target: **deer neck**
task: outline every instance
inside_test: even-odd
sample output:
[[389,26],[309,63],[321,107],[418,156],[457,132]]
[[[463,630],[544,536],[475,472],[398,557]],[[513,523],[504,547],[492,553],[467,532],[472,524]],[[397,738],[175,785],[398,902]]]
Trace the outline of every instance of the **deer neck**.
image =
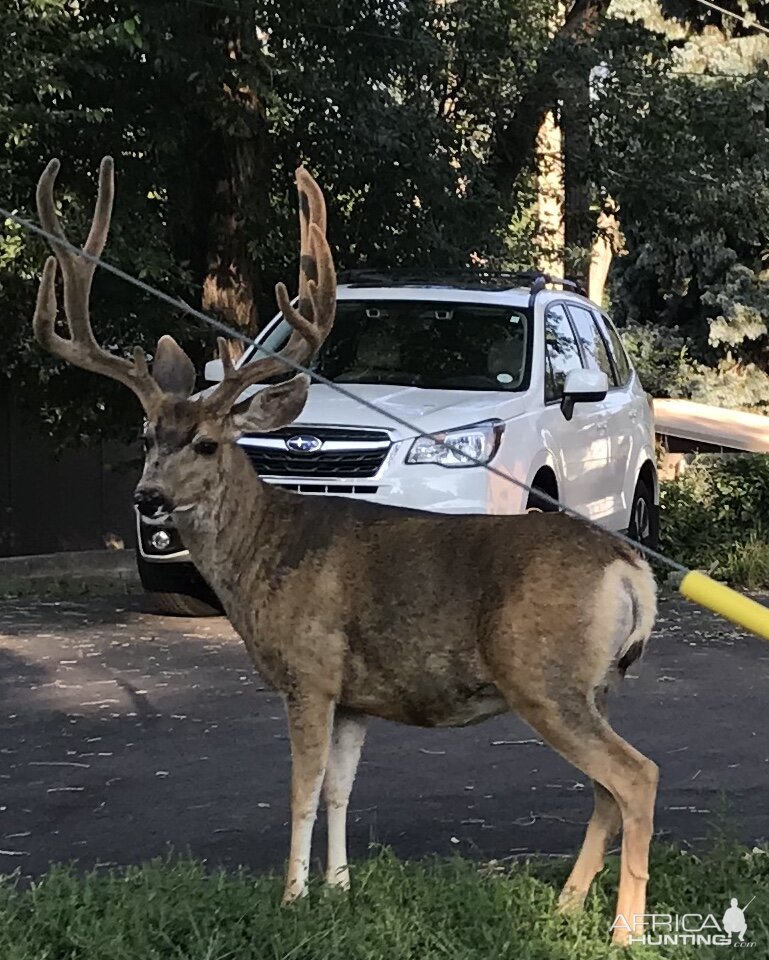
[[237,595],[254,597],[260,585],[266,585],[269,561],[276,543],[290,535],[294,498],[260,481],[241,446],[232,444],[223,452],[217,485],[198,507],[175,518],[182,540],[189,551],[192,561],[220,598],[230,616],[233,603],[237,604]]

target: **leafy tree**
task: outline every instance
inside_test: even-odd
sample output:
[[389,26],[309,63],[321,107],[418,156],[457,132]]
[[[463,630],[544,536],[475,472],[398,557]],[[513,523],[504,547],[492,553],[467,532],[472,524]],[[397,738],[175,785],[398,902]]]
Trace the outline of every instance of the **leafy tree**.
[[[663,35],[647,36],[649,55],[623,66],[611,58],[596,88],[593,110],[595,136],[591,162],[594,181],[619,202],[627,252],[614,266],[612,295],[618,320],[633,325],[654,325],[681,333],[691,360],[686,375],[668,383],[667,391],[739,406],[754,406],[769,403],[769,343],[766,320],[769,305],[765,253],[769,231],[769,132],[766,125],[769,79],[759,53],[769,54],[769,43],[737,41],[730,54],[724,39],[717,45],[719,66],[713,74],[706,72],[713,55],[704,56],[708,43],[670,49]],[[637,23],[624,28],[644,42],[645,27]]]
[[[5,144],[0,169],[11,191],[5,202],[30,215],[35,178],[50,154],[63,160],[59,197],[73,237],[88,219],[98,158],[107,150],[116,156],[119,181],[109,257],[123,268],[252,332],[270,311],[272,286],[296,260],[296,214],[291,179],[294,166],[304,161],[320,174],[330,202],[331,229],[340,266],[462,265],[473,252],[513,254],[505,229],[508,218],[486,164],[495,110],[516,92],[515,62],[532,60],[535,45],[526,10],[510,0],[482,6],[467,2],[438,7],[427,0],[396,5],[387,0],[341,3],[274,0],[89,0],[11,0],[0,12],[0,29],[12,39],[0,93],[0,136]],[[41,408],[50,428],[88,436],[125,434],[132,420],[120,391],[44,359],[31,340],[29,321],[36,273],[42,260],[42,246],[9,224],[0,251],[0,302],[5,313],[13,303],[14,324],[4,345],[5,369],[18,396]],[[95,286],[94,314],[104,340],[122,349],[137,341],[150,348],[157,334],[170,326],[167,308],[102,275]],[[201,350],[200,334],[176,318],[176,329]],[[531,1],[523,7],[541,12],[546,4]]]
[[[34,185],[45,161],[56,154],[64,162],[58,191],[71,239],[82,242],[91,214],[99,156],[110,151],[117,156],[120,173],[116,216],[108,249],[110,260],[124,269],[179,295],[192,291],[190,274],[171,251],[164,215],[164,188],[151,164],[142,155],[146,118],[133,72],[141,42],[135,19],[102,16],[106,5],[86,4],[83,8],[63,0],[11,0],[0,9],[0,31],[9,41],[0,74],[0,177],[5,186],[3,204],[32,217]],[[57,435],[84,441],[103,432],[108,436],[135,430],[139,414],[126,390],[50,361],[32,341],[31,319],[38,272],[44,256],[44,245],[9,222],[0,244],[0,310],[6,319],[0,364],[14,396],[22,405],[39,410],[42,421]],[[94,283],[93,311],[103,343],[121,347],[150,339],[162,330],[176,326],[165,307],[101,272]]]
[[[5,203],[32,217],[35,180],[50,155],[63,159],[58,195],[73,240],[81,237],[90,216],[98,158],[108,151],[117,158],[118,192],[108,256],[113,263],[251,333],[273,312],[272,285],[295,271],[297,252],[293,168],[304,161],[323,181],[329,203],[330,228],[339,267],[458,266],[480,258],[493,265],[530,266],[537,261],[533,166],[535,136],[546,110],[558,108],[566,143],[566,230],[570,265],[583,271],[598,209],[610,198],[618,204],[627,254],[615,260],[610,286],[616,314],[651,357],[653,342],[671,345],[668,361],[654,372],[658,389],[749,405],[769,402],[767,311],[767,114],[769,46],[742,24],[699,5],[671,0],[570,0],[557,24],[545,0],[413,0],[7,0],[0,8],[0,30],[8,42],[0,73],[0,163]],[[0,242],[0,308],[7,319],[0,366],[16,398],[38,412],[56,437],[128,436],[139,419],[132,399],[116,386],[59,366],[33,344],[29,319],[44,245],[9,223]],[[105,274],[97,275],[93,314],[102,340],[122,351],[138,341],[149,350],[160,332],[171,329],[201,361],[212,336],[162,304]],[[768,5],[740,1],[733,8],[766,19]]]

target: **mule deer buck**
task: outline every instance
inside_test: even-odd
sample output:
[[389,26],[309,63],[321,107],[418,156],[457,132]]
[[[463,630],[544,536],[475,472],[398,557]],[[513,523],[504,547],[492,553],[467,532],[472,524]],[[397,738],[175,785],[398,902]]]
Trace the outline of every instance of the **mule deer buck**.
[[[291,843],[284,898],[288,902],[306,893],[313,826],[322,792],[328,815],[327,882],[347,888],[346,812],[369,715],[421,726],[462,726],[512,709],[562,755],[593,781],[595,803],[582,849],[560,897],[563,909],[581,906],[594,876],[602,869],[607,843],[623,827],[618,913],[628,920],[613,931],[619,943],[641,929],[643,911],[658,768],[615,733],[605,717],[607,687],[641,654],[655,619],[655,584],[647,564],[623,543],[580,521],[550,512],[511,517],[416,514],[348,498],[302,496],[262,483],[236,440],[243,432],[275,430],[294,421],[304,407],[311,378],[302,373],[242,398],[248,387],[287,371],[283,358],[306,365],[330,333],[335,315],[336,285],[322,193],[308,172],[298,169],[301,258],[298,307],[293,307],[282,283],[276,289],[278,302],[293,331],[280,356],[259,358],[236,369],[223,348],[224,380],[207,396],[193,399],[194,365],[170,336],[159,338],[151,370],[140,347],[129,360],[106,352],[95,340],[89,318],[89,298],[95,263],[54,243],[43,271],[34,320],[36,338],[45,349],[69,362],[120,381],[136,393],[146,413],[146,462],[134,499],[143,515],[171,514],[197,567],[215,590],[262,678],[284,696],[291,744]],[[113,161],[102,160],[95,214],[84,252],[99,257],[107,239],[113,196]],[[43,228],[63,239],[52,190],[59,165],[54,159],[40,178],[36,202]],[[62,273],[68,338],[56,332],[56,262]]]

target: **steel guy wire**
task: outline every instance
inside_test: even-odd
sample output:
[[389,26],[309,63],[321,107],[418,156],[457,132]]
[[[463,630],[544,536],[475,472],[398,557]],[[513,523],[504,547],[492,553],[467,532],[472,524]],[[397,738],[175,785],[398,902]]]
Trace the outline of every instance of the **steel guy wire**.
[[748,29],[757,30],[769,35],[769,28],[755,20],[750,20],[744,16],[729,10],[716,4],[710,0],[695,0],[695,2],[718,12],[725,16],[730,17],[742,23]]
[[[654,549],[636,541],[626,534],[610,530],[546,493],[533,487],[492,465],[467,454],[454,444],[445,441],[439,433],[426,433],[418,426],[344,387],[304,365],[295,362],[264,346],[240,331],[133,276],[120,268],[45,230],[36,224],[1,206],[0,215],[16,223],[25,229],[113,274],[136,288],[234,339],[253,347],[268,357],[277,358],[295,372],[309,375],[311,379],[326,386],[350,400],[369,409],[413,433],[415,438],[425,437],[460,456],[465,460],[514,485],[561,512],[586,523],[592,527],[623,542],[653,560],[681,573],[687,573],[689,569]],[[463,429],[451,427],[447,432]]]

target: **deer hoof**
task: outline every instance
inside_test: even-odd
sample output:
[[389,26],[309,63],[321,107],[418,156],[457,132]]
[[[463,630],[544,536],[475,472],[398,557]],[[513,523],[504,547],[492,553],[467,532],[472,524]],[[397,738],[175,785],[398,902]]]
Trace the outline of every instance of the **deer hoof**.
[[573,887],[565,887],[560,894],[558,904],[558,911],[562,914],[569,914],[578,912],[582,910],[586,897],[586,892],[577,889]]
[[328,890],[348,891],[350,888],[350,877],[348,868],[344,867],[334,871],[327,872],[325,880]]
[[301,886],[289,883],[284,890],[282,901],[282,906],[287,906],[297,901],[306,897],[308,893],[306,885],[305,886]]

